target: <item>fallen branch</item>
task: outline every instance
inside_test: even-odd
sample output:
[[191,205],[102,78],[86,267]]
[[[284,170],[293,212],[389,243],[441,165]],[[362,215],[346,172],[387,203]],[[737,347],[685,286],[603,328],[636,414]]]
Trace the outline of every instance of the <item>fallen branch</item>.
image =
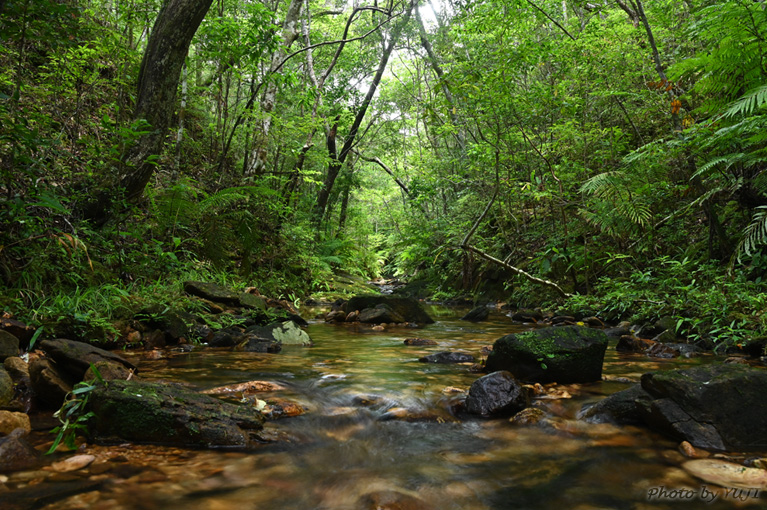
[[556,283],[536,277],[527,272],[492,256],[481,250],[470,245],[465,244],[460,247],[465,250],[473,252],[485,259],[528,279],[530,281],[547,287],[557,292],[561,297],[566,298],[573,296],[567,293],[560,287]]

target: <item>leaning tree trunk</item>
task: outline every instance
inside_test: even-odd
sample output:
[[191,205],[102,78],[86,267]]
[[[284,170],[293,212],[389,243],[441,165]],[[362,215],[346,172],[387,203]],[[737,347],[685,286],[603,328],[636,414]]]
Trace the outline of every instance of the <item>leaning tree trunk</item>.
[[139,74],[136,106],[134,112],[134,120],[145,120],[150,124],[150,131],[138,139],[123,155],[119,186],[124,189],[126,198],[135,200],[141,196],[154,171],[156,156],[160,154],[168,133],[174,108],[179,79],[191,41],[204,17],[214,0],[167,0],[160,11],[156,20],[145,51]]

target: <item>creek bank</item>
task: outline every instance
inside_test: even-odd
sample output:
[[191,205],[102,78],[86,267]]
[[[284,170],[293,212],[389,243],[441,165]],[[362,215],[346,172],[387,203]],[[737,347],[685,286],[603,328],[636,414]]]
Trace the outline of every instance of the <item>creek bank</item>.
[[593,422],[612,422],[622,424],[641,424],[680,441],[687,441],[696,447],[717,450],[735,450],[742,451],[767,449],[767,371],[741,364],[713,364],[689,369],[648,373],[643,375],[639,384],[609,396],[592,406],[582,410],[580,417]]

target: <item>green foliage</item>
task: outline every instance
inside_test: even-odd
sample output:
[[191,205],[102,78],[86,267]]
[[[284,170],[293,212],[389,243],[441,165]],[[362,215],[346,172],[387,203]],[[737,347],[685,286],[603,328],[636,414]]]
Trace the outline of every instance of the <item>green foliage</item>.
[[99,384],[103,385],[107,384],[97,368],[91,363],[90,368],[94,376],[94,381],[83,381],[76,384],[73,389],[66,397],[60,409],[54,413],[54,417],[58,418],[61,424],[50,431],[56,436],[50,449],[45,453],[49,455],[55,452],[58,447],[62,442],[71,450],[75,450],[77,446],[75,442],[78,433],[86,432],[88,421],[96,415],[92,412],[87,410],[89,399],[93,390],[97,388]]

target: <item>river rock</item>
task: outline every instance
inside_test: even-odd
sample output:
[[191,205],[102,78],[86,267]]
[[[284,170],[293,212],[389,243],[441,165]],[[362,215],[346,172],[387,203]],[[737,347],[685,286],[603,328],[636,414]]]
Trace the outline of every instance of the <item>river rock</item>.
[[84,455],[76,455],[55,463],[51,464],[50,468],[57,473],[65,473],[79,470],[84,468],[91,464],[96,458],[95,456],[83,454]]
[[535,425],[541,422],[546,417],[546,413],[541,409],[534,407],[528,407],[515,414],[509,421],[512,425],[521,426],[526,426]]
[[608,341],[607,336],[600,330],[577,326],[564,326],[562,327],[549,327],[518,334],[507,335],[496,340],[486,362],[486,371],[491,372],[502,370],[507,370],[522,380],[534,382],[582,383],[601,380],[603,361]]
[[[102,379],[106,381],[119,380],[127,380],[135,377],[134,372],[123,365],[122,364],[108,361],[100,361],[93,364],[86,372],[83,378],[84,381],[96,380],[100,377]],[[96,375],[97,370],[99,377]],[[94,366],[96,370],[94,372]]]
[[417,497],[393,490],[381,490],[369,493],[359,498],[358,504],[354,507],[362,510],[434,510],[433,506]]
[[187,281],[182,285],[186,293],[212,301],[229,305],[240,305],[240,294],[223,286],[214,283],[194,281]]
[[21,345],[26,348],[34,335],[36,329],[22,322],[13,319],[3,318],[0,317],[0,330],[3,330],[15,336],[19,340]]
[[232,347],[239,344],[245,340],[245,333],[237,327],[228,327],[217,332],[212,336],[208,342],[208,347]]
[[463,316],[460,320],[468,321],[473,322],[479,322],[487,320],[489,316],[489,310],[486,306],[481,306],[473,309]]
[[667,344],[660,343],[656,342],[646,350],[646,354],[651,357],[665,359],[675,358],[680,356],[680,351],[671,346]]
[[239,305],[244,308],[255,309],[264,311],[267,307],[266,300],[261,296],[246,292],[239,294]]
[[414,346],[418,346],[437,345],[436,341],[430,339],[420,338],[408,338],[403,341],[404,345]]
[[655,341],[647,339],[642,339],[632,335],[622,335],[619,340],[616,346],[616,351],[627,353],[645,353],[648,349],[657,343]]
[[[328,313],[325,318],[325,322],[344,322],[348,316],[352,314],[353,312],[348,313],[342,310],[335,310]],[[357,312],[357,319],[359,314]]]
[[0,410],[0,436],[4,436],[9,434],[16,429],[21,429],[25,431],[25,433],[29,433],[31,430],[30,420],[28,415],[24,413],[15,412]]
[[86,372],[92,363],[103,361],[118,363],[137,373],[136,366],[116,354],[83,342],[61,339],[49,339],[40,343],[40,347],[46,354],[50,358],[56,362],[58,371],[69,373],[78,382],[83,379]]
[[343,304],[343,310],[347,313],[357,310],[363,311],[368,308],[374,308],[380,304],[386,304],[403,319],[401,322],[412,322],[423,325],[435,322],[424,310],[419,302],[411,298],[388,295],[363,295],[361,296],[355,296]]
[[532,309],[520,309],[511,315],[512,321],[524,323],[537,323],[543,320],[543,315],[541,311]]
[[688,369],[649,373],[642,376],[641,383],[643,389],[651,396],[653,400],[637,400],[638,406],[644,420],[650,427],[680,440],[687,440],[695,447],[723,450],[764,450],[767,445],[767,371],[738,364],[715,364]]
[[13,380],[4,367],[0,367],[0,407],[5,406],[9,404],[13,398],[14,394]]
[[429,355],[419,358],[419,362],[445,364],[452,364],[474,362],[475,360],[474,356],[466,353],[446,351],[441,352]]
[[282,348],[280,343],[270,338],[267,338],[253,334],[246,333],[234,350],[242,352],[274,353],[280,352]]
[[291,320],[281,322],[277,322],[264,326],[252,326],[247,328],[245,332],[263,338],[274,341],[282,345],[312,346],[313,342],[307,333],[299,327],[297,323]]
[[20,428],[15,430],[5,437],[0,437],[0,472],[7,472],[18,471],[31,468],[38,464],[40,460],[40,455],[25,438],[27,432]]
[[359,313],[358,320],[362,323],[374,324],[395,323],[401,323],[406,322],[404,317],[396,312],[387,304],[381,303],[372,308],[365,308]]
[[262,429],[264,417],[251,406],[231,404],[207,395],[203,395],[174,384],[133,381],[112,381],[105,385],[98,385],[90,395],[89,408],[96,416],[88,422],[90,436],[98,440],[107,441],[130,441],[142,443],[156,443],[208,447],[248,447],[258,440],[258,432]]
[[12,334],[4,330],[0,330],[0,362],[10,357],[15,357],[19,355],[19,339]]
[[73,389],[73,385],[80,381],[74,379],[70,373],[62,371],[51,360],[44,358],[40,358],[33,361],[29,366],[31,384],[35,399],[46,407],[55,409],[60,407],[66,396]]
[[29,368],[27,363],[22,359],[18,357],[10,357],[5,359],[3,366],[15,381],[29,381]]
[[640,384],[635,384],[627,389],[614,393],[592,405],[583,408],[577,418],[586,420],[590,422],[597,423],[632,424],[643,424],[642,416],[637,406],[637,401],[642,399],[647,400],[651,399],[650,395],[644,390]]
[[529,406],[530,402],[530,394],[529,389],[525,387],[508,371],[497,371],[477,379],[471,386],[465,404],[468,413],[484,415],[512,415]]

